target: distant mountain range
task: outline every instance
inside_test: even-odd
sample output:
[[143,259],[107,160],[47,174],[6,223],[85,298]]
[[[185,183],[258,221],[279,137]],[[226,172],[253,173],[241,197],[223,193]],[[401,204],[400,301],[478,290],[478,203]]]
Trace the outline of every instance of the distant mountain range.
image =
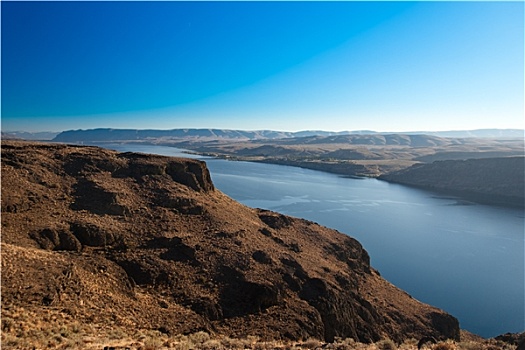
[[23,140],[51,140],[55,138],[60,132],[33,132],[17,131],[13,131],[5,132],[1,131],[1,139],[12,140],[20,139]]
[[[254,131],[219,129],[174,129],[170,130],[136,129],[118,129],[100,128],[102,129],[71,130],[62,132],[55,136],[52,140],[58,142],[76,142],[140,140],[157,139],[183,139],[187,138],[202,139],[253,140],[261,140],[305,137],[314,136],[361,135],[379,134],[378,135],[394,134],[395,133],[379,132],[364,130],[334,132],[328,131],[314,130],[294,132],[290,132],[269,130],[258,130]],[[478,130],[448,131],[432,132],[396,132],[395,134],[415,135],[420,134],[442,137],[446,137],[465,138],[469,137],[490,138],[524,138],[524,130],[518,129],[480,129]],[[36,134],[24,133],[9,133],[9,135],[16,135],[20,138],[33,139],[28,137]],[[2,136],[4,139],[4,132]]]
[[393,134],[416,135],[422,134],[441,137],[466,138],[472,137],[483,138],[524,138],[524,130],[518,129],[485,129],[429,132],[425,131],[397,132],[379,132],[367,130],[341,131],[337,132],[318,130],[310,130],[294,132],[267,130],[248,131],[244,130],[214,129],[178,129],[166,130],[144,129],[122,129],[98,128],[97,129],[71,130],[60,132],[50,132],[2,131],[1,139],[44,140],[51,140],[61,142],[119,141],[128,140],[160,139],[158,138],[174,139],[189,138],[212,139],[241,140],[262,140],[319,136],[360,135],[382,135]]

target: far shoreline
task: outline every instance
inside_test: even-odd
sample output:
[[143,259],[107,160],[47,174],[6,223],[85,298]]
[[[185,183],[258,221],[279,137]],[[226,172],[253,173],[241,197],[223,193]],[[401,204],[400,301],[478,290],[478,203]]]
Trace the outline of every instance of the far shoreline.
[[520,209],[525,208],[525,197],[496,195],[479,192],[443,188],[439,188],[408,183],[390,180],[383,173],[375,174],[367,173],[364,167],[354,162],[323,162],[322,160],[316,161],[293,161],[284,159],[266,158],[254,159],[254,157],[233,156],[211,152],[201,152],[194,150],[183,148],[168,142],[155,142],[147,140],[127,140],[125,141],[111,141],[79,142],[74,144],[78,145],[93,146],[100,146],[103,144],[130,144],[156,146],[165,146],[179,149],[184,153],[206,157],[231,161],[240,161],[298,167],[301,168],[329,173],[356,180],[362,179],[373,178],[390,183],[393,183],[409,187],[421,189],[437,195],[451,196],[457,199],[484,205],[499,207]]

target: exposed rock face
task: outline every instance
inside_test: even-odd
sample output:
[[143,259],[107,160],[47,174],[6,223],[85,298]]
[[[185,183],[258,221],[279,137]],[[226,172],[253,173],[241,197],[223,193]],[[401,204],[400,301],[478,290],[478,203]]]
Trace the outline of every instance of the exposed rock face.
[[2,142],[2,307],[21,306],[40,312],[50,307],[66,310],[78,320],[92,324],[117,324],[132,328],[148,328],[176,334],[204,330],[229,336],[259,335],[263,338],[306,339],[310,336],[331,341],[338,336],[369,342],[388,337],[397,341],[412,337],[459,338],[459,325],[456,319],[440,310],[419,302],[381,278],[370,265],[368,254],[355,239],[308,221],[243,206],[213,188],[205,163],[194,160],[114,152],[97,148],[15,142]]
[[494,339],[502,342],[508,344],[512,345],[517,346],[516,350],[525,350],[525,332],[521,333],[508,333],[497,336]]
[[417,164],[407,169],[381,176],[383,180],[421,187],[436,190],[444,191],[466,197],[477,201],[498,204],[514,205],[523,207],[525,194],[525,157],[504,157],[496,158],[457,160],[437,161],[430,164]]

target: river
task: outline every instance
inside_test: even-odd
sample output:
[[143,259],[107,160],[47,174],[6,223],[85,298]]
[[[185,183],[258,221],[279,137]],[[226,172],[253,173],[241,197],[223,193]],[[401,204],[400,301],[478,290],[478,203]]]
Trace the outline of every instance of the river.
[[491,337],[508,332],[520,332],[525,330],[525,270],[524,210],[476,204],[458,198],[441,196],[434,193],[374,179],[353,179],[322,172],[280,165],[230,161],[185,154],[173,147],[126,144],[106,144],[102,147],[118,150],[198,158],[206,161],[216,188],[238,201],[249,206],[273,210],[285,214],[310,220],[352,236],[359,240],[370,254],[372,266],[380,271],[382,276],[417,299],[445,310],[459,319],[461,328],[486,337]]

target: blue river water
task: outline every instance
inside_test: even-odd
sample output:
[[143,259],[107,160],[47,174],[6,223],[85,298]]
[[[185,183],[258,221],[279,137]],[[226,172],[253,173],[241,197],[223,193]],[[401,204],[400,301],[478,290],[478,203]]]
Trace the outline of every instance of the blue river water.
[[102,147],[118,150],[197,158],[206,161],[216,188],[245,205],[277,211],[281,213],[314,221],[354,237],[360,241],[371,256],[371,263],[385,278],[417,299],[443,309],[458,318],[462,328],[485,337],[491,337],[508,332],[520,332],[525,330],[525,269],[524,210],[476,204],[457,198],[440,196],[434,193],[373,179],[353,179],[317,171],[278,165],[232,161],[189,155],[173,147],[126,144],[106,144]]

